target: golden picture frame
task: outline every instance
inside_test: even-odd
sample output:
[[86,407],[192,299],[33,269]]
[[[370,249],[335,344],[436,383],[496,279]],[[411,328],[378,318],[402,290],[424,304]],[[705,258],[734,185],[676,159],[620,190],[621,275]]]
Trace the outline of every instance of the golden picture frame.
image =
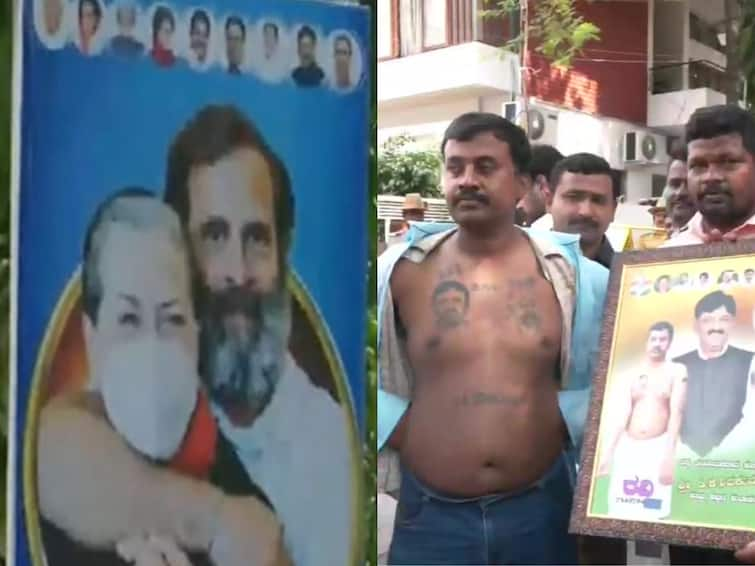
[[570,529],[576,533],[692,546],[735,549],[755,539],[755,400],[755,239],[738,242],[676,247],[617,254],[612,265],[604,313],[600,352],[595,371]]

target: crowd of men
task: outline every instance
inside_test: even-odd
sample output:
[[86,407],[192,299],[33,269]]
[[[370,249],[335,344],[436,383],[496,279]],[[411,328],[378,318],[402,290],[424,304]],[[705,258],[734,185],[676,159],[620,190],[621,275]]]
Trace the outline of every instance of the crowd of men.
[[[378,492],[398,501],[393,534],[387,558],[389,564],[626,564],[626,541],[595,537],[575,537],[568,532],[576,472],[597,351],[608,274],[615,252],[605,235],[616,213],[620,188],[606,160],[584,152],[564,157],[548,145],[531,147],[523,130],[496,114],[468,113],[457,117],[446,130],[441,148],[444,166],[442,187],[454,225],[423,223],[382,252],[378,264],[379,383],[378,402]],[[723,105],[696,110],[686,126],[684,145],[672,151],[663,199],[651,211],[656,226],[665,225],[669,232],[648,247],[666,247],[750,238],[755,232],[755,117],[735,105]],[[737,552],[671,546],[671,564],[755,564],[755,542]],[[650,329],[648,363],[664,362],[673,331],[661,326]],[[669,387],[705,388],[692,370],[667,376]],[[664,419],[662,430],[692,431],[696,423],[681,423],[673,416]],[[657,464],[667,470],[667,459],[661,458]]]

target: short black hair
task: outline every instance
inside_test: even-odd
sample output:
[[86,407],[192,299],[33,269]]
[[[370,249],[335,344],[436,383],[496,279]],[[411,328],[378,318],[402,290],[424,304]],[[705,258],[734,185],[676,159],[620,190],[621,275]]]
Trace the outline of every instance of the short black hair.
[[351,40],[348,36],[344,34],[339,34],[334,40],[334,46],[336,42],[341,41],[345,42],[348,46],[350,55],[353,51],[353,49]]
[[166,21],[170,23],[173,30],[175,30],[175,19],[171,10],[164,6],[158,6],[154,13],[152,21],[153,43],[156,39],[162,23]]
[[730,134],[737,134],[741,136],[743,145],[749,153],[755,154],[755,117],[749,112],[734,104],[726,104],[700,108],[691,115],[685,127],[685,138],[687,144],[698,139],[710,139],[718,136]]
[[718,283],[722,283],[724,275],[728,273],[731,273],[733,277],[732,278],[736,281],[740,280],[739,279],[738,275],[735,270],[730,269],[726,269],[721,272],[718,279]]
[[532,156],[529,142],[523,129],[499,115],[491,113],[479,112],[471,112],[460,115],[452,121],[446,130],[441,145],[441,153],[445,156],[445,148],[448,141],[453,140],[464,142],[469,141],[481,134],[490,133],[499,140],[508,144],[512,160],[517,173],[528,173]]
[[546,180],[550,181],[552,171],[556,164],[565,157],[553,146],[546,144],[533,144],[531,147],[531,159],[529,167],[530,176],[534,179],[539,175],[545,176]]
[[666,331],[669,336],[669,341],[673,341],[674,332],[674,328],[672,324],[667,321],[660,321],[653,324],[649,329],[649,333],[652,333],[654,331]]
[[269,29],[272,29],[274,33],[275,38],[278,39],[279,35],[279,30],[278,25],[272,22],[266,22],[263,26],[263,32]]
[[100,21],[102,17],[102,8],[98,0],[79,0],[78,9],[79,21],[81,20],[84,4],[89,4],[93,8],[94,14],[98,21]]
[[201,22],[205,23],[209,34],[211,30],[211,24],[209,16],[207,12],[201,9],[197,9],[199,10],[194,11],[191,17],[190,22],[190,32],[194,31],[197,24]]
[[719,290],[717,290],[708,294],[698,301],[695,307],[695,318],[699,319],[703,313],[709,313],[714,311],[721,307],[725,307],[728,312],[734,317],[736,314],[736,303],[733,297]]
[[707,272],[703,272],[699,274],[699,278],[702,278],[704,276],[707,278],[709,278],[709,274]]
[[685,144],[677,140],[675,140],[671,145],[668,155],[669,155],[669,169],[673,161],[683,161],[686,165],[687,157],[687,148]]
[[755,273],[755,269],[751,268],[748,268],[744,270],[744,273]]
[[190,215],[190,203],[188,182],[191,171],[196,166],[213,164],[240,148],[249,148],[257,151],[263,156],[269,167],[274,191],[275,229],[279,244],[279,266],[281,275],[286,273],[286,259],[290,246],[294,225],[294,199],[289,175],[283,162],[269,146],[257,128],[240,110],[233,106],[209,105],[199,111],[178,134],[170,146],[167,162],[165,201],[176,211],[183,226],[187,226]]
[[658,277],[654,285],[655,290],[659,292],[659,286],[661,281],[665,279],[670,284],[671,280],[670,276],[665,274]]
[[457,281],[453,280],[447,280],[440,283],[435,289],[432,297],[434,302],[440,294],[441,295],[448,291],[457,291],[463,294],[465,302],[465,309],[469,304],[469,290],[464,285]]
[[621,189],[614,175],[608,162],[601,157],[591,153],[582,152],[570,155],[561,160],[555,165],[551,174],[550,181],[551,190],[554,194],[564,173],[567,172],[585,175],[607,175],[611,181],[613,200],[617,201],[621,193]]
[[317,38],[315,33],[313,29],[307,25],[302,26],[297,35],[297,42],[301,42],[304,37],[310,37],[313,43],[317,43]]
[[227,18],[225,25],[225,31],[228,32],[231,26],[235,25],[239,27],[242,33],[242,38],[245,39],[246,37],[246,27],[241,17],[237,16],[231,16]]

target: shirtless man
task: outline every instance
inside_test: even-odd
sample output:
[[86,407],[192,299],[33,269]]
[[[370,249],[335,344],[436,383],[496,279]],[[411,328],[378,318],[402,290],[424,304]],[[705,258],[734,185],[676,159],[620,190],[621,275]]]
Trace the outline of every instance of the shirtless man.
[[[496,114],[471,113],[457,118],[447,129],[442,148],[445,165],[443,184],[448,207],[459,228],[442,231],[407,249],[394,264],[386,292],[390,294],[394,316],[382,319],[381,335],[394,328],[413,378],[411,401],[386,443],[401,459],[401,488],[389,564],[427,564],[576,563],[576,543],[567,531],[573,490],[574,463],[565,452],[576,443],[559,391],[571,341],[573,310],[562,305],[575,306],[574,286],[563,285],[556,264],[571,278],[576,268],[566,260],[564,251],[528,235],[514,225],[515,208],[525,189],[525,175],[530,152],[525,132]],[[579,255],[577,239],[569,235],[576,264],[583,266],[582,277],[604,280],[603,268]],[[399,367],[381,360],[382,389],[395,380]],[[381,399],[378,409],[384,420],[390,407]],[[600,305],[587,316],[597,324]],[[391,397],[393,405],[406,401]],[[583,426],[584,414],[576,419]],[[415,252],[425,249],[421,259]]]
[[611,486],[609,490],[609,514],[615,518],[638,520],[648,519],[656,520],[667,516],[670,512],[671,492],[675,463],[675,455],[686,399],[687,373],[684,365],[668,361],[666,357],[673,338],[674,328],[669,322],[658,322],[651,326],[646,344],[646,361],[619,383],[613,395],[612,414],[615,414],[615,427],[611,427],[599,469],[599,475],[611,475]]

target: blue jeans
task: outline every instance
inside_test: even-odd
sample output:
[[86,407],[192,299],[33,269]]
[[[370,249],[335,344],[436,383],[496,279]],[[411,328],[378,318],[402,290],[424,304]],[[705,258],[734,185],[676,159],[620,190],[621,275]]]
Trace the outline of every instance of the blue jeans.
[[393,537],[388,557],[388,565],[431,565],[574,564],[578,562],[576,538],[568,534],[568,530],[576,473],[574,456],[566,452],[561,454],[550,470],[531,487],[515,492],[463,499],[444,496],[423,485],[406,468],[402,472],[402,479]]

